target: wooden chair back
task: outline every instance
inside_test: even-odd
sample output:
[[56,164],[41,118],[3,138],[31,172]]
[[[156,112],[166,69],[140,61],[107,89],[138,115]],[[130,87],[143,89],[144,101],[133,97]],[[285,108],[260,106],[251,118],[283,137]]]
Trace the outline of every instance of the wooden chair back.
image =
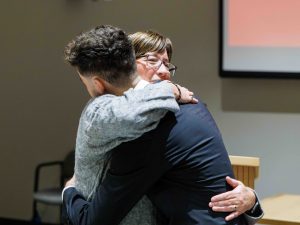
[[236,179],[241,181],[247,186],[253,189],[254,189],[254,182],[257,177],[258,177],[259,173],[259,166],[260,162],[258,157],[254,157],[236,156],[230,155],[229,157],[231,162],[234,174]]

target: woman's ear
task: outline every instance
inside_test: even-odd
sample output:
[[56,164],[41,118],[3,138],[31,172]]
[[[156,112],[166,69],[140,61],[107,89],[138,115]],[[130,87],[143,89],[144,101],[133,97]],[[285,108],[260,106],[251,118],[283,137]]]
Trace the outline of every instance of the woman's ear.
[[92,78],[92,82],[94,83],[95,90],[97,93],[97,95],[103,95],[105,92],[105,83],[102,79],[97,76],[95,76]]

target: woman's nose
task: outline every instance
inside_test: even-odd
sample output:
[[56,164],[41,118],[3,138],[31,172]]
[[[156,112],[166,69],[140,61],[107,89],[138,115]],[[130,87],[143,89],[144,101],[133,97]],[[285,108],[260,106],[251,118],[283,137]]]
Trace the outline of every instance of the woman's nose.
[[163,63],[157,71],[157,75],[163,80],[170,80],[170,73],[168,68],[167,68]]

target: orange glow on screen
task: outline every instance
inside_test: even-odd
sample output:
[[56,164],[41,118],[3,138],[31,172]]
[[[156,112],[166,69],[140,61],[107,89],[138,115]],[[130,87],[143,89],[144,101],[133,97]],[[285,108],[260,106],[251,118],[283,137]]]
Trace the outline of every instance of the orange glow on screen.
[[229,19],[228,24],[229,30],[229,34],[228,38],[230,46],[241,46],[274,47],[300,47],[300,0],[229,0],[229,6],[228,11]]

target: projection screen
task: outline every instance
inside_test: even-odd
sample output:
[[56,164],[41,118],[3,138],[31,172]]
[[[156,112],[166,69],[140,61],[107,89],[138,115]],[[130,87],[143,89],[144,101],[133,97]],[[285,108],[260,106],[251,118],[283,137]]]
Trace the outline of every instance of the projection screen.
[[300,0],[220,0],[220,73],[221,77],[245,77],[300,78]]

